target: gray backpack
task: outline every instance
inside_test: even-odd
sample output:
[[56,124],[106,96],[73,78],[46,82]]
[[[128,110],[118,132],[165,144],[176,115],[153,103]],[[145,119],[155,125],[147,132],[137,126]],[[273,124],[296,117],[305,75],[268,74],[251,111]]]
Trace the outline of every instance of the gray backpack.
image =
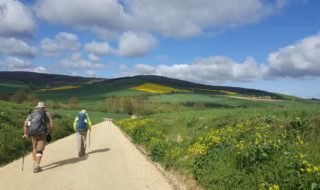
[[36,111],[31,113],[30,116],[28,123],[29,127],[28,128],[28,135],[31,136],[43,136],[47,135],[47,125],[46,127],[47,120],[47,116],[45,111],[39,110],[41,111]]

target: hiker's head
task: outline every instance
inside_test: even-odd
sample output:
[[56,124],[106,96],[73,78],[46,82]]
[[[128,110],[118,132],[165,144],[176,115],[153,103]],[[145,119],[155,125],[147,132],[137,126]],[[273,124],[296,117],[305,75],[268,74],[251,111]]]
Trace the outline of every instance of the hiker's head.
[[85,114],[86,112],[86,110],[81,110],[80,113]]
[[45,107],[45,106],[44,102],[38,102],[38,105],[35,107],[40,110],[40,109],[44,109]]

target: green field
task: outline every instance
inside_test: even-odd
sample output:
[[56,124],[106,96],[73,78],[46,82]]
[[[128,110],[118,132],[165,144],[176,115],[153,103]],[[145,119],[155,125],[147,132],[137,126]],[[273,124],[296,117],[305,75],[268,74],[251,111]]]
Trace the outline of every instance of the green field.
[[[199,185],[206,189],[257,189],[266,190],[289,189],[320,189],[320,141],[319,137],[320,129],[320,101],[306,100],[297,97],[254,90],[229,87],[209,86],[156,76],[146,76],[128,77],[109,80],[80,78],[75,77],[24,73],[26,76],[17,79],[12,76],[0,83],[0,98],[7,101],[0,101],[0,165],[7,163],[30,151],[30,142],[21,140],[23,122],[29,109],[33,107],[40,100],[45,101],[48,106],[48,110],[57,114],[56,123],[57,131],[53,138],[58,139],[74,133],[72,126],[74,120],[80,109],[86,109],[94,125],[100,122],[105,118],[113,118],[119,127],[131,137],[132,141],[145,149],[153,161],[158,162],[167,169],[196,180]],[[159,86],[185,90],[180,92],[172,92],[165,94],[144,92],[130,88],[146,83],[153,87]],[[33,99],[25,97],[17,104],[6,100],[18,100],[14,96],[15,91],[25,89],[27,95],[34,95]],[[80,88],[54,91],[37,91],[41,89],[68,86],[80,86]],[[247,99],[235,98],[224,92],[236,92],[232,95]],[[131,114],[139,115],[139,119],[129,119]],[[70,97],[75,97],[71,102]]]
[[192,105],[195,103],[202,103],[209,107],[215,108],[216,107],[230,107],[234,108],[239,107],[261,107],[266,108],[270,107],[289,108],[306,107],[304,106],[310,107],[317,106],[316,102],[312,101],[307,101],[298,99],[296,100],[291,100],[269,101],[261,101],[251,100],[239,99],[221,95],[202,94],[190,93],[181,93],[179,94],[167,94],[151,96],[149,98],[150,101],[159,102],[174,102],[183,103],[188,105]]

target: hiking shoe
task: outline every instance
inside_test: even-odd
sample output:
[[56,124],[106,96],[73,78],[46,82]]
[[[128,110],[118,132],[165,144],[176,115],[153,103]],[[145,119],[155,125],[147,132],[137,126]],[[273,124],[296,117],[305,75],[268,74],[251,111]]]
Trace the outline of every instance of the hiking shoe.
[[35,167],[34,166],[33,173],[37,173],[43,171],[39,166]]

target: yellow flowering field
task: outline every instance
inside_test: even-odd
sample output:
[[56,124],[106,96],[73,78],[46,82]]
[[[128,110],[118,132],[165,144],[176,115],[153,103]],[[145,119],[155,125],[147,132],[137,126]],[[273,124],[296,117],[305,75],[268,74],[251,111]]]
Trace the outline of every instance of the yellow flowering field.
[[52,88],[38,89],[37,91],[41,92],[50,91],[59,91],[73,89],[79,88],[82,86],[69,85],[64,86],[56,87]]
[[156,84],[150,83],[144,83],[144,84],[131,88],[132,89],[147,92],[152,93],[163,94],[175,92],[190,92],[186,90],[182,90],[169,87]]

